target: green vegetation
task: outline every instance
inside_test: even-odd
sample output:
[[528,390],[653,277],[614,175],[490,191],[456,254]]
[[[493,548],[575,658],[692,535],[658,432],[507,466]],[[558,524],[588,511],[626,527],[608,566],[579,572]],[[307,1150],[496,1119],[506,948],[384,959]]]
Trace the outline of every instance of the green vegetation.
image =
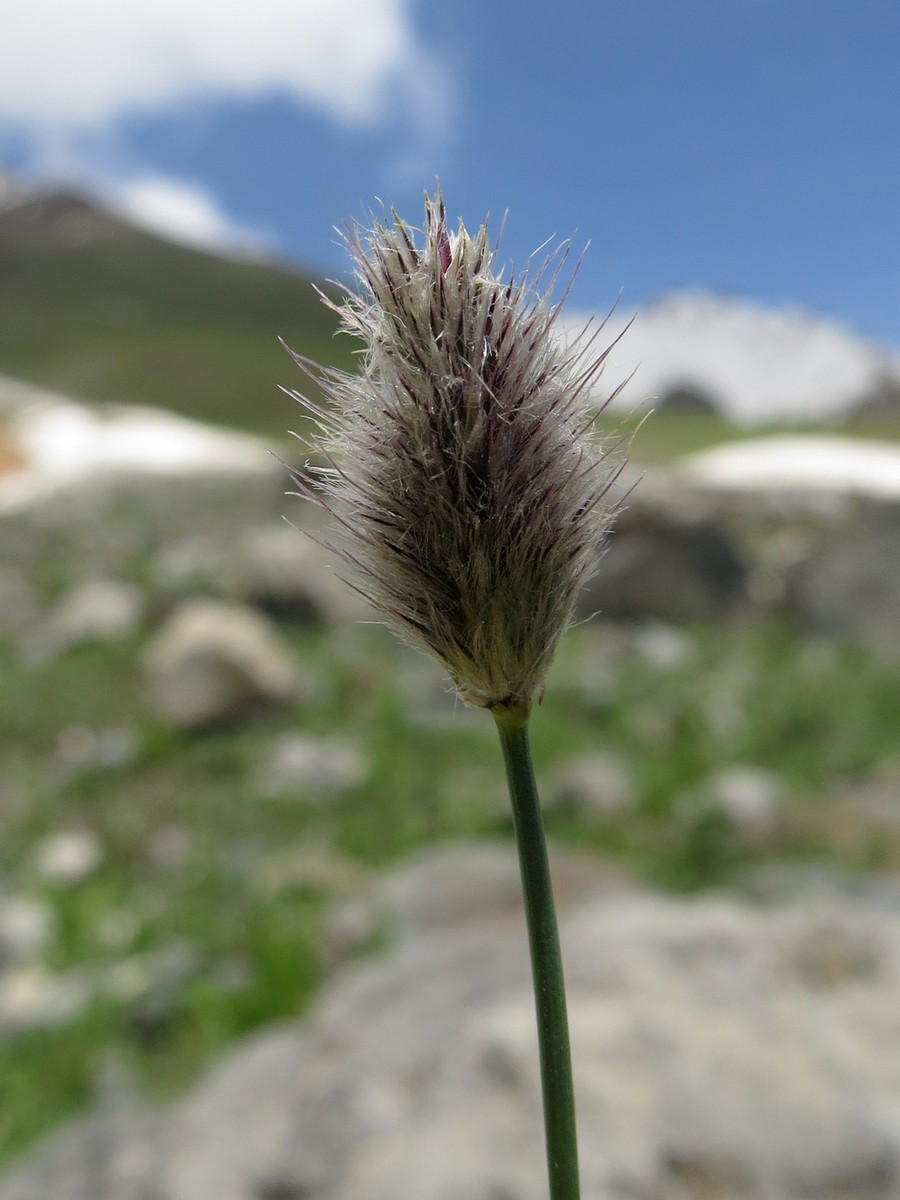
[[[74,1018],[46,1030],[4,1035],[0,1048],[0,1158],[7,1158],[102,1094],[122,1074],[152,1096],[182,1088],[226,1043],[267,1021],[303,1012],[331,961],[327,914],[362,878],[426,844],[464,836],[513,838],[493,720],[445,702],[437,715],[410,683],[410,660],[379,627],[360,626],[331,639],[317,632],[290,632],[293,650],[312,682],[312,698],[270,721],[192,735],[176,734],[155,724],[144,707],[139,675],[143,642],[79,647],[42,665],[27,665],[12,642],[0,644],[0,878],[4,895],[48,902],[56,921],[42,964],[51,973],[85,980],[95,999]],[[900,860],[900,837],[847,827],[839,796],[859,780],[897,769],[896,671],[854,649],[826,642],[799,643],[779,627],[694,630],[682,666],[655,666],[632,633],[595,623],[572,631],[563,643],[544,704],[532,720],[536,767],[547,799],[554,770],[574,756],[610,750],[629,765],[636,802],[609,816],[563,808],[548,811],[550,841],[609,856],[654,885],[685,890],[735,881],[753,864],[822,858],[855,870]],[[306,278],[273,266],[226,261],[161,242],[68,197],[52,197],[0,215],[0,372],[92,400],[160,405],[207,421],[250,428],[279,441],[293,414],[277,383],[303,387],[303,379],[275,340],[278,334],[305,356],[348,368],[354,351]],[[276,739],[292,731],[356,740],[370,767],[365,782],[329,797],[268,795],[259,778]],[[787,797],[776,836],[746,838],[710,800],[706,783],[716,771],[737,764],[757,765],[778,775]],[[638,462],[663,462],[735,434],[716,416],[662,412],[647,419],[604,417],[610,436],[631,436]],[[50,883],[35,867],[40,840],[59,831],[89,830],[102,849],[102,863],[77,884]],[[124,728],[134,751],[104,765],[70,753],[84,735]],[[896,420],[883,416],[847,426],[854,434],[900,438]],[[55,591],[64,566],[54,558],[34,583]]]
[[0,371],[87,400],[158,405],[212,423],[282,434],[290,407],[277,385],[304,388],[304,380],[276,340],[280,335],[297,353],[349,368],[354,350],[348,338],[335,339],[336,319],[319,300],[311,278],[279,266],[222,259],[164,241],[101,213],[75,198],[54,196],[0,215]]
[[[408,680],[429,669],[405,656],[380,628],[360,626],[334,640],[313,632],[292,633],[294,652],[313,682],[314,698],[276,719],[202,734],[177,734],[155,725],[142,706],[139,644],[82,647],[40,667],[24,667],[10,646],[3,648],[0,738],[5,793],[0,815],[0,871],[9,893],[42,897],[52,904],[58,924],[44,960],[48,969],[104,982],[88,1010],[60,1028],[5,1037],[0,1053],[0,1147],[8,1157],[97,1095],[105,1080],[124,1072],[153,1096],[181,1087],[228,1041],[271,1019],[302,1012],[328,961],[323,916],[363,876],[425,844],[459,836],[499,836],[513,840],[492,720],[446,702],[436,720]],[[872,865],[864,839],[845,843],[828,835],[829,796],[896,761],[896,680],[894,672],[854,649],[818,642],[799,646],[781,629],[702,629],[691,635],[692,653],[681,667],[655,667],[629,632],[594,624],[574,630],[564,643],[545,702],[533,719],[537,771],[549,798],[554,769],[578,753],[613,750],[631,766],[636,786],[636,804],[610,817],[555,809],[547,815],[551,841],[609,855],[653,884],[684,890],[731,881],[753,863],[822,857],[856,869]],[[366,782],[329,798],[265,795],[259,772],[276,738],[293,731],[356,738],[370,765]],[[737,763],[757,764],[777,773],[788,792],[779,838],[749,842],[705,796],[704,784],[713,771]],[[35,870],[35,849],[48,833],[89,829],[102,846],[103,863],[77,885],[51,884]],[[80,765],[65,754],[66,729],[124,726],[135,731],[137,752],[120,765]],[[135,964],[188,947],[188,964],[146,987],[130,982]]]
[[[0,215],[0,372],[86,400],[155,405],[217,424],[249,429],[280,440],[295,416],[278,385],[315,392],[278,344],[278,336],[307,358],[351,370],[355,345],[346,337],[336,337],[337,320],[319,300],[314,284],[333,291],[322,280],[277,265],[223,259],[164,241],[101,212],[78,198],[54,195]],[[735,436],[759,436],[760,428],[736,430],[716,414],[665,411],[607,414],[602,423],[612,436],[634,437],[631,451],[641,463],[660,463]],[[881,413],[827,425],[823,431],[900,440],[900,420],[895,413]]]
[[729,441],[762,437],[775,434],[820,434],[875,439],[900,442],[900,414],[860,415],[845,420],[821,422],[816,425],[735,426],[717,414],[701,413],[686,413],[652,409],[647,413],[640,412],[623,416],[616,413],[607,413],[601,418],[600,427],[611,440],[623,438],[633,460],[644,465],[666,465],[683,456]]

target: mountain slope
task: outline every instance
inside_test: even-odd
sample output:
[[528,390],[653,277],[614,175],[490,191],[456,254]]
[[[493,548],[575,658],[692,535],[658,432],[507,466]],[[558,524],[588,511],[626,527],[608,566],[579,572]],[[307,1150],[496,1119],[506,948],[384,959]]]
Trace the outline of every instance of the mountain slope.
[[[162,406],[208,422],[248,428],[272,436],[303,423],[296,407],[277,388],[308,386],[276,341],[279,334],[298,352],[330,365],[352,368],[354,344],[348,337],[335,338],[336,319],[315,294],[311,278],[273,264],[232,260],[164,241],[72,193],[30,193],[8,183],[0,188],[0,373],[85,399]],[[877,346],[824,316],[787,308],[779,309],[700,291],[677,292],[643,308],[612,353],[600,390],[606,393],[634,371],[620,402],[630,409],[663,408],[673,399],[670,426],[685,424],[675,401],[686,411],[706,410],[742,425],[830,421],[870,405],[893,429],[900,424],[900,352]],[[631,316],[623,309],[612,315],[601,338],[612,340]],[[568,314],[565,328],[582,329],[585,314]],[[727,430],[715,415],[710,424],[715,440]]]
[[277,385],[304,386],[299,374],[276,340],[281,335],[294,349],[313,358],[345,366],[351,363],[353,346],[348,338],[334,339],[336,320],[316,296],[310,278],[269,264],[229,260],[176,245],[134,227],[76,195],[56,192],[15,198],[0,207],[0,372],[91,400],[126,402],[163,406],[213,423],[236,425],[272,433],[296,423],[296,410]]

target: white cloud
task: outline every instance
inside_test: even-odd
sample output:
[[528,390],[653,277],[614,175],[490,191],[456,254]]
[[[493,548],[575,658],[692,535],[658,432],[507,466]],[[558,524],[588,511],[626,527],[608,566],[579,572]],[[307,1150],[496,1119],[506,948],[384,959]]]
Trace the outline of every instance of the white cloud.
[[273,248],[274,238],[262,230],[243,226],[233,221],[225,214],[212,194],[201,186],[157,174],[148,174],[111,187],[107,194],[107,201],[136,223],[171,240],[206,249],[253,255],[260,255]]
[[155,0],[148,4],[130,4],[117,0],[30,0],[11,7],[3,22],[3,70],[0,74],[0,118],[45,128],[101,125],[129,111],[163,108],[202,95],[254,96],[276,89],[318,107],[340,122],[362,126],[382,120],[398,99],[423,123],[422,97],[438,94],[442,69],[432,53],[422,45],[411,23],[410,0],[191,0]]

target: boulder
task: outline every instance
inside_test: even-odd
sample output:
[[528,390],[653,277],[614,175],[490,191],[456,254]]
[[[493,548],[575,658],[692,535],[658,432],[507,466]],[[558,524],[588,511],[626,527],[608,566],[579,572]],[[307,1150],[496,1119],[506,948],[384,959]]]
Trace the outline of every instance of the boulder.
[[[281,620],[299,624],[321,624],[372,616],[371,610],[359,596],[335,574],[336,556],[325,549],[304,530],[283,523],[253,527],[244,532],[236,548],[239,590],[244,599]],[[302,513],[308,522],[311,518],[305,508]]]
[[780,435],[726,444],[682,460],[679,471],[680,484],[717,512],[751,567],[749,592],[758,608],[777,608],[802,630],[853,640],[880,654],[896,657],[900,650],[900,448],[884,440],[817,436]]
[[655,669],[663,671],[669,670],[676,671],[688,665],[696,658],[697,646],[693,637],[686,631],[661,622],[648,621],[635,626],[632,631],[632,640],[635,648],[643,660]]
[[195,600],[186,602],[175,610],[148,649],[146,660],[149,696],[154,709],[165,722],[179,728],[196,728],[240,718],[256,710],[289,705],[299,697],[299,681],[288,650],[272,621],[247,607],[220,602]]
[[135,632],[142,617],[145,603],[143,593],[136,585],[113,579],[88,579],[74,586],[59,601],[46,620],[29,632],[25,642],[26,655],[32,663],[43,662],[80,644],[92,642],[111,642],[125,639]]
[[859,505],[851,521],[821,537],[811,554],[791,572],[788,589],[791,607],[798,622],[804,629],[853,640],[875,653],[895,661],[900,659],[900,501]]
[[584,619],[596,614],[611,619],[650,619],[678,625],[696,623],[733,614],[747,604],[747,568],[732,537],[708,504],[705,511],[691,511],[663,494],[634,497],[629,507],[619,515],[597,572],[578,596],[577,616]]
[[[0,1180],[0,1200],[140,1200],[272,1200],[275,1196],[320,1200],[546,1200],[546,1185],[533,1001],[512,846],[430,852],[400,868],[382,893],[395,914],[391,947],[384,955],[344,967],[325,988],[308,1020],[259,1033],[229,1055],[182,1098],[164,1109],[125,1108],[99,1113],[56,1137]],[[767,1200],[898,1200],[900,1196],[900,1059],[886,1051],[898,1038],[896,992],[900,976],[900,898],[832,889],[773,906],[721,895],[676,900],[620,885],[598,866],[591,884],[579,868],[576,888],[560,888],[585,1200],[615,1198]],[[433,881],[454,903],[423,905]]]
[[81,724],[73,724],[63,728],[56,739],[55,758],[74,775],[99,771],[114,771],[130,765],[136,761],[139,755],[139,739],[137,730],[126,726],[114,726],[97,729]]

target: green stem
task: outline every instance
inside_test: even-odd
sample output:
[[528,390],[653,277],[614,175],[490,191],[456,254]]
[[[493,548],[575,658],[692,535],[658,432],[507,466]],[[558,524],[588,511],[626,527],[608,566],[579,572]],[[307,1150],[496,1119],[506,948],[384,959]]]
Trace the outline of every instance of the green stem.
[[512,714],[495,712],[503,753],[512,804],[528,928],[536,1008],[542,1082],[545,1130],[551,1200],[579,1200],[579,1186],[575,1111],[564,980],[544,829],[531,757],[527,720]]

